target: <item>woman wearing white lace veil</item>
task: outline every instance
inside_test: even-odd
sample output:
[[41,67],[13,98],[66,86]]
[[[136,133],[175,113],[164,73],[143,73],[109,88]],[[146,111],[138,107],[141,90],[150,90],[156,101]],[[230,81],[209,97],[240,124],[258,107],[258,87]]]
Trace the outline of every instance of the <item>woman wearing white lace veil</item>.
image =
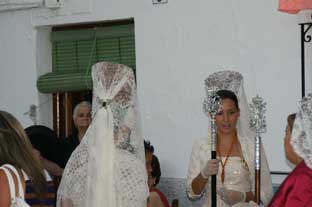
[[129,67],[119,64],[104,62],[95,64],[92,68],[93,92],[92,115],[92,122],[80,144],[72,154],[65,168],[58,192],[57,199],[57,206],[68,207],[66,206],[83,207],[89,206],[96,207],[146,207],[146,200],[148,196],[147,178],[145,166],[145,161],[143,141],[139,128],[139,123],[137,107],[136,87],[133,72]]
[[312,181],[312,94],[307,95],[309,96],[303,98],[300,103],[300,107],[295,119],[291,137],[291,143],[292,147],[296,153],[303,159],[296,167],[287,177],[283,182],[274,196],[268,207],[307,207],[312,206],[312,187],[311,189]]
[[[211,159],[210,132],[210,125],[209,127],[208,138],[198,140],[194,143],[189,165],[187,180],[187,192],[189,197],[193,199],[202,198],[203,207],[211,207],[210,193],[211,194],[210,176],[217,174],[217,188],[218,192],[217,199],[217,206],[232,206],[239,207],[246,206],[249,201],[253,200],[254,180],[254,145],[255,135],[251,130],[249,126],[249,108],[243,85],[243,78],[240,73],[233,71],[221,71],[211,74],[205,81],[206,88],[214,87],[218,88],[218,95],[223,99],[223,104],[220,112],[216,115],[217,133],[217,150],[219,160]],[[262,146],[261,162],[261,200],[265,205],[270,201],[272,194],[272,183],[267,161],[264,151]],[[225,140],[228,144],[223,145]]]

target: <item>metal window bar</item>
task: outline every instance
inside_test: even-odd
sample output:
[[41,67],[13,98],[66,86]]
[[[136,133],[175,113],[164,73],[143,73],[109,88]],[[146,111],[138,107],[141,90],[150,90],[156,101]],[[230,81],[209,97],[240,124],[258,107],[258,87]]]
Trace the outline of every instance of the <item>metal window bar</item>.
[[[311,37],[310,33],[309,35],[308,33],[312,26],[312,22],[307,22],[303,23],[300,23],[301,39],[301,81],[302,97],[306,96],[305,95],[305,44],[311,42],[312,37]],[[312,20],[312,16],[311,14],[311,18]]]

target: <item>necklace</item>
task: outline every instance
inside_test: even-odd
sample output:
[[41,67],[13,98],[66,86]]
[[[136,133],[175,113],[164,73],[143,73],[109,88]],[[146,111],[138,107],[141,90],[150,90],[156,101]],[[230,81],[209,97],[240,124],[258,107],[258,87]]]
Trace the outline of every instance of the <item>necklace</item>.
[[[236,142],[236,138],[233,138],[232,142],[230,146],[230,148],[226,155],[225,161],[223,163],[222,159],[220,159],[222,169],[221,174],[221,181],[223,185],[225,178],[225,167],[228,160],[230,154],[232,150],[234,145]],[[219,145],[217,148],[217,152],[221,158],[220,149],[219,151]]]

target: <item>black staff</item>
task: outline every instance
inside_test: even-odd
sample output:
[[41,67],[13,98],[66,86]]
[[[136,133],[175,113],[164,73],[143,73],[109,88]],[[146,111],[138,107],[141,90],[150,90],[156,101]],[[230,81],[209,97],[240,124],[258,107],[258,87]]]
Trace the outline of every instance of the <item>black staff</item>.
[[[218,111],[221,104],[222,100],[217,94],[218,89],[216,88],[206,88],[207,99],[204,102],[203,109],[204,107],[204,113],[210,116],[211,118],[211,159],[216,159],[217,152],[216,151],[216,143],[217,145],[216,136],[216,124],[215,117]],[[217,199],[216,186],[216,175],[212,175],[211,178],[211,207],[215,207],[217,206],[216,197]]]

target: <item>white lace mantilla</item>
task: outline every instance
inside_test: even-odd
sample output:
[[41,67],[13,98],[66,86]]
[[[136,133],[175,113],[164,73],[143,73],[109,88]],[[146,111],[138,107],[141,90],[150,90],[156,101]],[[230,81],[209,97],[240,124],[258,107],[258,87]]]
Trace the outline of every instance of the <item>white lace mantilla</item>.
[[295,152],[301,157],[303,158],[307,166],[311,169],[312,169],[312,94],[310,93],[300,101],[300,105],[298,113],[296,115],[293,130],[292,129],[291,143],[293,147]]
[[66,201],[72,202],[75,207],[83,207],[87,206],[98,207],[146,207],[146,200],[148,195],[147,178],[145,166],[145,161],[143,141],[140,131],[136,98],[136,89],[133,71],[129,67],[114,63],[103,62],[95,64],[92,68],[93,90],[92,117],[93,116],[92,122],[87,131],[80,144],[72,154],[65,168],[58,192],[57,206],[61,206]]

